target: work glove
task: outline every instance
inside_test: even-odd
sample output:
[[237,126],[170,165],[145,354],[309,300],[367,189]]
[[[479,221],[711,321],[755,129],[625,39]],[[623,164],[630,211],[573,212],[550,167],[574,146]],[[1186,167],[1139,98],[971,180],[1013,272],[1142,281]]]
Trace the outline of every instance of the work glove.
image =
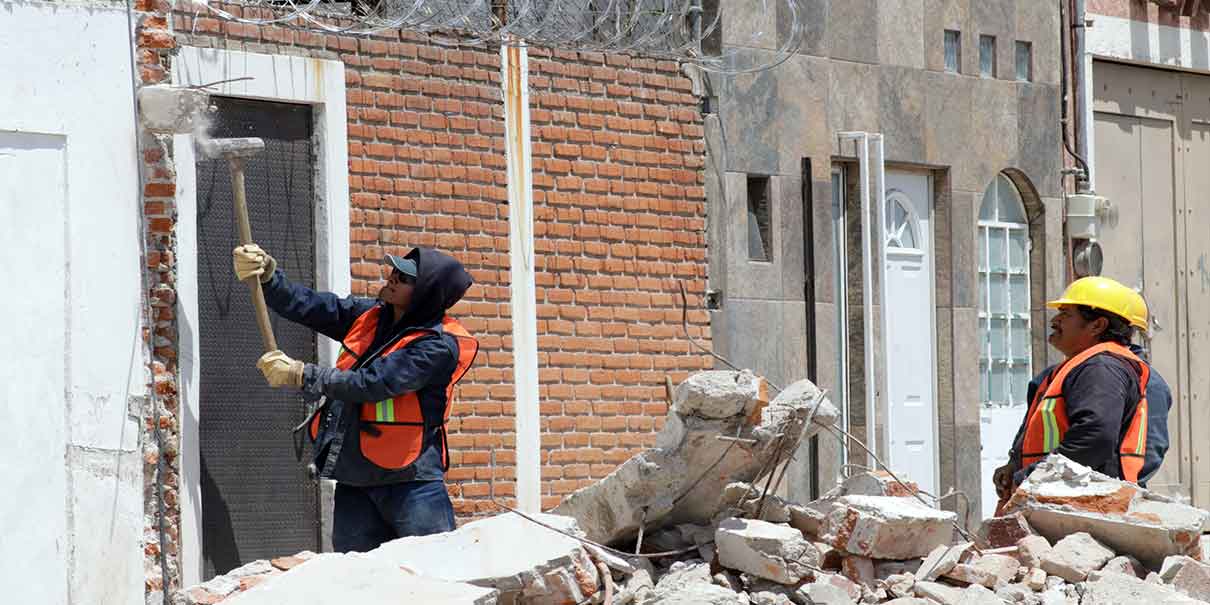
[[271,387],[278,388],[288,386],[302,388],[305,363],[292,359],[280,350],[275,350],[264,354],[257,362],[257,367],[262,373]]
[[259,280],[263,283],[271,279],[276,269],[276,261],[255,243],[236,247],[233,251],[233,259],[234,271],[238,280],[242,281],[251,276],[259,276]]

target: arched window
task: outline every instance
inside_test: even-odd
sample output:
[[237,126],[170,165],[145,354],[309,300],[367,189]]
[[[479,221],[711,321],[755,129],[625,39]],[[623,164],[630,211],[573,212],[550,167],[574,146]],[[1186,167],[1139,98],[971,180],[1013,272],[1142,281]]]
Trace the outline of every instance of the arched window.
[[888,195],[886,207],[886,245],[893,248],[912,249],[919,248],[917,237],[918,224],[917,218],[910,208],[910,200],[905,199],[904,194],[897,192],[893,192]]
[[1030,248],[1029,231],[1024,204],[1016,187],[1010,179],[1000,173],[983,195],[978,221],[979,325],[981,388],[981,401],[984,406],[1024,405],[1032,369],[1030,306]]

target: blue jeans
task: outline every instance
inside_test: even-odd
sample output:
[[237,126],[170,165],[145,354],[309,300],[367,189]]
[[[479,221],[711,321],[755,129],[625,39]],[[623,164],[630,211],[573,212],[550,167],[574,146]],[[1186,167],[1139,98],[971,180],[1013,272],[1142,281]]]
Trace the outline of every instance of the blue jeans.
[[334,502],[332,540],[334,550],[338,552],[367,552],[386,542],[402,537],[427,535],[455,530],[454,512],[443,481],[417,481],[374,487],[356,487],[337,483]]

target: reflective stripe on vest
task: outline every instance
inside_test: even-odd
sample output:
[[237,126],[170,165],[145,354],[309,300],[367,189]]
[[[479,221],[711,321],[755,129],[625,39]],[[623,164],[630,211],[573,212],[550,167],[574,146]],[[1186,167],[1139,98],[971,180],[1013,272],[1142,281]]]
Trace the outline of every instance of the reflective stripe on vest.
[[[395,470],[404,468],[414,462],[421,452],[426,428],[436,428],[441,444],[442,467],[448,468],[448,456],[445,429],[453,403],[454,387],[472,366],[478,350],[478,343],[457,320],[447,316],[443,318],[440,331],[455,336],[459,345],[459,357],[445,393],[444,415],[439,419],[425,419],[416,392],[410,392],[377,402],[363,402],[359,416],[363,425],[370,425],[373,430],[360,432],[359,436],[362,454],[369,461],[381,467]],[[382,307],[376,307],[359,316],[344,338],[336,364],[337,369],[350,370],[363,356],[376,353],[369,350],[377,330],[378,320]],[[423,329],[410,332],[377,354],[376,358],[384,357],[407,346],[423,337],[439,334],[438,330]],[[317,417],[310,426],[312,438],[317,438],[320,421]]]
[[1023,468],[1041,460],[1060,445],[1069,426],[1066,410],[1063,385],[1070,372],[1097,354],[1106,353],[1130,362],[1139,375],[1140,400],[1125,434],[1119,446],[1119,457],[1123,478],[1136,483],[1145,456],[1146,446],[1148,404],[1145,393],[1150,371],[1149,366],[1132,353],[1127,347],[1114,343],[1101,343],[1084,351],[1063,363],[1046,377],[1036,392],[1026,417],[1026,430],[1022,445],[1021,463]]

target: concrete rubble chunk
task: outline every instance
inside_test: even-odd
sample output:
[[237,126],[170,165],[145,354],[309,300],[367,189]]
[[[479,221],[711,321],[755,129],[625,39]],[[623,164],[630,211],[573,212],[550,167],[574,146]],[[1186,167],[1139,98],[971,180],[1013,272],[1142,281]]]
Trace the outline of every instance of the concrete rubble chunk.
[[892,596],[910,596],[916,579],[912,573],[906,573],[899,575],[894,575],[887,577],[884,581],[888,594]]
[[816,581],[802,586],[798,590],[799,598],[798,602],[816,605],[854,605],[858,602],[849,591],[832,583]]
[[1106,573],[1094,572],[1081,587],[1082,597],[1079,602],[1080,605],[1173,605],[1196,604],[1206,605],[1204,601],[1185,596],[1164,585],[1149,583],[1132,576],[1110,572]]
[[1003,601],[991,590],[986,586],[975,584],[968,587],[961,592],[958,603],[965,605],[1003,605]]
[[[596,567],[579,541],[539,526],[513,513],[507,513],[469,523],[452,532],[393,540],[370,552],[369,556],[413,570],[427,577],[494,588],[500,591],[500,603],[506,604],[521,600],[534,604],[580,602],[597,591],[600,581]],[[536,514],[534,518],[575,536],[581,533],[574,519],[551,514]]]
[[919,581],[914,584],[913,590],[916,596],[934,601],[943,605],[956,605],[960,603],[962,589],[934,582],[923,581]]
[[1088,534],[1081,532],[1062,538],[1042,559],[1040,567],[1049,574],[1060,577],[1070,582],[1080,582],[1086,579],[1088,574],[1099,569],[1116,556],[1114,552]]
[[981,569],[972,564],[963,563],[959,563],[946,573],[944,577],[964,584],[975,585],[981,585],[987,587],[991,587],[995,586],[998,580],[996,575],[984,569]]
[[745,593],[738,593],[710,583],[691,583],[666,592],[656,592],[643,601],[639,602],[640,605],[751,605],[751,601]]
[[672,410],[683,416],[694,416],[713,419],[721,419],[752,412],[752,407],[767,401],[768,386],[765,382],[747,369],[739,372],[723,371],[710,371],[700,372],[690,376],[674,389]]
[[1186,556],[1174,556],[1166,559],[1159,574],[1161,580],[1181,593],[1191,597],[1203,600],[1210,600],[1210,566]]
[[919,491],[918,485],[904,477],[900,477],[902,483],[896,480],[891,473],[884,471],[864,471],[848,477],[837,486],[824,495],[824,499],[833,499],[849,495],[912,497]]
[[440,603],[454,605],[495,605],[497,601],[497,590],[463,583],[445,581],[410,573],[387,561],[366,555],[329,553],[320,555],[282,574],[273,577],[244,592],[223,601],[224,605],[327,605],[333,603],[355,603],[359,605],[397,605],[401,603]]
[[1140,578],[1144,578],[1147,570],[1138,560],[1130,556],[1116,556],[1104,565],[1100,571],[1121,573],[1134,576]]
[[1031,590],[1038,591],[1043,591],[1046,587],[1047,574],[1044,570],[1037,568],[1031,568],[1026,576],[1024,582]]
[[995,591],[996,596],[1002,600],[1011,603],[1036,603],[1040,600],[1033,589],[1021,583],[1015,583],[1013,584],[1001,585]]
[[972,564],[975,568],[989,573],[994,576],[997,580],[1007,583],[1014,581],[1016,579],[1020,565],[1017,559],[1008,555],[998,554],[986,554],[975,559]]
[[820,556],[814,546],[797,530],[787,525],[779,525],[757,520],[732,518],[721,521],[715,535],[715,540],[719,562],[725,567],[784,584],[794,584],[812,574],[812,569],[819,566]]
[[1130,483],[1108,477],[1057,454],[1052,454],[1040,463],[1013,495],[1006,507],[1006,513],[1021,512],[1036,532],[1054,541],[1076,532],[1086,532],[1118,553],[1132,555],[1150,568],[1158,568],[1168,555],[1199,556],[1201,534],[1210,516],[1209,512],[1175,502]]
[[1022,565],[1029,567],[1040,567],[1042,559],[1052,548],[1051,543],[1044,537],[1036,535],[1023,538],[1017,543],[1017,558]]
[[925,558],[916,574],[919,579],[925,581],[934,581],[948,572],[959,563],[972,545],[968,542],[952,545],[940,545],[933,549]]
[[848,555],[842,560],[841,571],[844,576],[853,582],[864,587],[870,587],[874,585],[876,580],[876,574],[873,560],[868,558],[856,555]]
[[1036,533],[1021,513],[1015,513],[1011,515],[990,518],[983,521],[977,532],[977,540],[981,548],[991,549],[1012,546],[1025,537]]
[[890,600],[884,603],[884,605],[933,605],[933,603],[926,599],[911,597],[901,597]]
[[[734,482],[752,482],[774,456],[792,452],[799,438],[809,436],[838,419],[836,409],[809,380],[790,385],[766,405],[761,401],[756,380],[741,372],[710,372],[692,375],[678,390],[680,404],[674,403],[654,448],[636,454],[604,478],[567,496],[553,512],[576,518],[589,539],[610,545],[635,536],[641,522],[649,530],[680,523],[710,524],[721,510],[725,486]],[[719,436],[738,437],[742,442],[719,440]],[[723,412],[735,412],[718,418]]]
[[791,520],[790,507],[794,505],[773,494],[765,494],[763,505],[762,501],[763,488],[742,482],[735,482],[727,485],[724,490],[721,504],[723,509],[720,514],[725,514],[732,508],[735,512],[747,518],[758,518],[767,522],[788,524]]
[[665,574],[658,579],[653,590],[646,593],[643,599],[634,601],[639,605],[751,605],[747,595],[713,584],[709,564],[699,561],[690,563],[684,562],[675,562]]
[[907,559],[925,557],[938,546],[948,544],[952,535],[955,513],[933,509],[914,499],[897,497],[852,495],[811,504],[828,510],[824,526],[819,537],[836,548],[855,554],[877,559]]

